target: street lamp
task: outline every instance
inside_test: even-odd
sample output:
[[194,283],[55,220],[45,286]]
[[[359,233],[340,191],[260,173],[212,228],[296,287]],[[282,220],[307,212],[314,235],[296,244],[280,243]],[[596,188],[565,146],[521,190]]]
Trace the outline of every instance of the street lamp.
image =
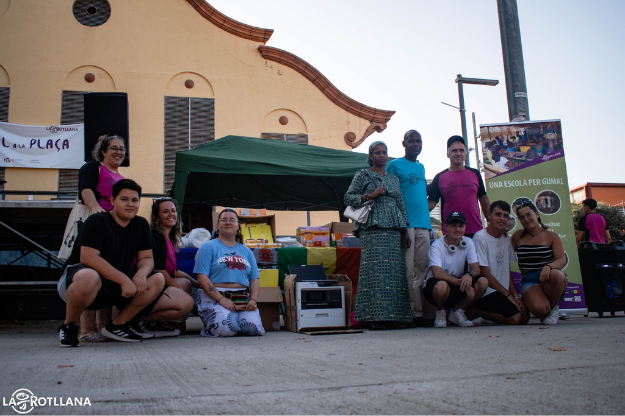
[[[461,76],[459,73],[455,81],[458,85],[459,101],[459,109],[461,117],[462,136],[465,142],[467,150],[469,149],[467,134],[466,119],[466,110],[464,106],[463,84],[470,84],[481,85],[494,86],[498,85],[499,81],[497,80],[474,78],[466,78]],[[467,156],[464,164],[468,167],[470,166],[469,157],[469,152],[467,152]]]

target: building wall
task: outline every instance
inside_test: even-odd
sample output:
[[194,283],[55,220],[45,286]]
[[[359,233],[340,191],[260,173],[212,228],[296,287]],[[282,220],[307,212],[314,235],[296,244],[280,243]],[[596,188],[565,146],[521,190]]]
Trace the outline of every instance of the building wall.
[[[262,133],[307,133],[310,145],[351,150],[342,137],[351,130],[360,138],[371,123],[336,106],[309,81],[292,69],[264,59],[258,50],[260,43],[240,38],[224,31],[206,20],[184,0],[109,0],[112,11],[110,19],[99,27],[87,27],[77,22],[72,13],[73,0],[0,0],[0,65],[6,73],[0,70],[0,86],[11,86],[9,122],[30,125],[55,125],[60,123],[62,90],[127,92],[129,100],[131,167],[119,169],[122,176],[134,179],[149,193],[162,193],[164,95],[195,96],[215,99],[215,137],[238,135],[257,137]],[[6,168],[6,190],[56,191],[58,170],[52,169],[20,169]],[[290,213],[280,220],[278,233],[292,234],[297,226],[306,224],[306,213]],[[314,213],[314,223],[326,223],[338,218],[337,213]],[[140,214],[147,217],[150,201],[143,201]],[[96,80],[90,84],[83,79],[86,73],[96,74]],[[285,126],[278,122],[280,115],[287,115],[290,123]],[[196,87],[189,89],[183,85],[186,79],[193,79]]]
[[591,188],[592,198],[598,201],[603,202],[607,204],[614,205],[620,205],[625,199],[625,185],[621,186],[609,186],[611,187],[593,186]]

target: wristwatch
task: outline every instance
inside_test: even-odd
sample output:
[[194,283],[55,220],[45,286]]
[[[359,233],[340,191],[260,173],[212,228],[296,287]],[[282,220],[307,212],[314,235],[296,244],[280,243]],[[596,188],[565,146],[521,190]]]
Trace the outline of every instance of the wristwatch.
[[470,269],[467,273],[473,278],[475,277],[475,275]]

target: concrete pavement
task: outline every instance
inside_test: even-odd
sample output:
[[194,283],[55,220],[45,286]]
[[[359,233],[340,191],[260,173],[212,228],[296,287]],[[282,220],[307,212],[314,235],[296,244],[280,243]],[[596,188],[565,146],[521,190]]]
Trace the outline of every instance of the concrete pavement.
[[[264,337],[218,339],[202,338],[197,333],[201,324],[194,317],[188,325],[194,333],[176,338],[147,340],[139,344],[112,342],[93,344],[84,343],[78,348],[62,348],[58,346],[57,322],[29,321],[22,325],[6,322],[0,324],[1,369],[0,394],[7,405],[16,389],[26,388],[39,398],[89,398],[91,406],[36,406],[29,414],[480,414],[622,414],[625,408],[625,318],[621,312],[615,317],[577,316],[550,327],[543,326],[535,319],[520,327],[490,326],[409,329],[389,331],[370,331],[350,335],[310,336],[287,332],[268,332]],[[2,405],[0,414],[17,414],[11,407]]]

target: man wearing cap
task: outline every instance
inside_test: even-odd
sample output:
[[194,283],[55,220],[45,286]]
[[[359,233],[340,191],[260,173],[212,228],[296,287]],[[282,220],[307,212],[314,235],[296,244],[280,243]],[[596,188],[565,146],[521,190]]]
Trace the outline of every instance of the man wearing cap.
[[[483,228],[478,202],[486,219],[489,219],[489,209],[490,205],[480,172],[476,169],[463,166],[467,155],[467,150],[464,140],[461,136],[451,136],[447,142],[447,156],[450,160],[450,167],[439,173],[435,176],[427,191],[430,203],[434,206],[441,200],[442,218],[446,218],[451,212],[462,210],[466,216],[466,237],[472,238],[474,234]],[[443,234],[447,233],[446,227],[443,225]]]
[[[480,270],[473,240],[464,236],[464,232],[466,228],[466,219],[464,214],[458,211],[454,211],[448,214],[445,223],[448,233],[435,241],[431,246],[429,253],[429,268],[424,285],[424,297],[437,308],[434,326],[438,328],[445,328],[447,323],[446,308],[450,308],[449,321],[461,327],[470,327],[474,324],[467,319],[464,312],[466,308],[482,296],[488,287],[488,280],[484,277],[480,277]],[[465,273],[465,261],[469,266],[469,271]]]
[[417,159],[422,149],[422,139],[420,133],[415,130],[410,130],[405,133],[402,144],[405,149],[405,157],[392,160],[387,164],[386,171],[399,177],[401,189],[406,206],[409,224],[405,237],[405,260],[409,293],[414,321],[418,326],[427,325],[423,322],[424,304],[422,290],[422,285],[428,270],[428,258],[427,254],[430,247],[430,234],[431,226],[426,188],[427,184],[424,166]]

